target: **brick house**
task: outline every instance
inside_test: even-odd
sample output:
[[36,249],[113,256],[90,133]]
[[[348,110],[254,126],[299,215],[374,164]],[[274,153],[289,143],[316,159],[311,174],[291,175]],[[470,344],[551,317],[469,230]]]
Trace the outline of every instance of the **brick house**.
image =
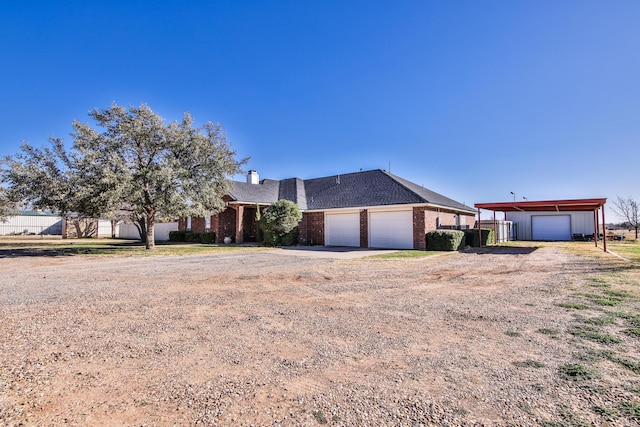
[[299,239],[302,244],[372,248],[426,249],[426,232],[440,228],[466,228],[474,224],[476,213],[474,209],[383,170],[372,170],[305,180],[297,178],[278,180],[259,180],[257,172],[249,171],[246,182],[233,181],[233,189],[225,198],[228,209],[209,218],[181,218],[178,229],[196,232],[215,231],[218,244],[226,237],[230,237],[237,243],[256,241],[258,235],[256,221],[256,209],[263,209],[281,199],[291,200],[299,206],[304,216],[299,226]]

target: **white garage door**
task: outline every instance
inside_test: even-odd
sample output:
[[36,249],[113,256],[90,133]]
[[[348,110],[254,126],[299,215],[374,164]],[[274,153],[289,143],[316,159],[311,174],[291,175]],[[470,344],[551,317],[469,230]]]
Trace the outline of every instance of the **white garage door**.
[[410,209],[409,211],[375,212],[371,212],[369,217],[370,237],[370,247],[375,248],[413,249],[413,213]]
[[571,223],[569,215],[545,216],[532,216],[532,240],[555,241],[571,241]]
[[360,220],[359,213],[344,213],[340,214],[325,214],[325,246],[341,246],[360,247]]

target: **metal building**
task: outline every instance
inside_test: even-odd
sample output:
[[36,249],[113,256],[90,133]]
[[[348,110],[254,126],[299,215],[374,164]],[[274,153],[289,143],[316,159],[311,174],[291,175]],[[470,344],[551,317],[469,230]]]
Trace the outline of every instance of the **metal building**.
[[0,222],[0,235],[62,235],[62,217],[56,214],[40,211],[25,211],[17,215],[7,217],[5,222]]

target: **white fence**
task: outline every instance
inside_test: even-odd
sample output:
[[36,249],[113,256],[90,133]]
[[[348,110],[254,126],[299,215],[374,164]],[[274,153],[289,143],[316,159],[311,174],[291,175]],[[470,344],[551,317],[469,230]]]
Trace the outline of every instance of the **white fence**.
[[[59,216],[18,215],[7,217],[5,222],[0,222],[0,235],[62,235],[63,222],[63,218]],[[117,238],[140,240],[139,233],[135,225],[120,222],[116,225],[115,234]],[[178,222],[171,222],[167,223],[155,223],[155,241],[165,241],[169,240],[169,232],[178,230]],[[99,220],[98,225],[98,237],[105,238],[110,238],[112,234],[111,221],[107,220]]]
[[16,216],[8,216],[6,222],[0,222],[0,235],[35,235],[39,234],[52,235],[62,235],[62,217],[56,216],[20,215]]
[[[110,238],[112,235],[112,226],[110,220],[104,220],[100,219],[98,223],[98,228],[97,232],[99,238]],[[114,235],[118,236],[119,230],[121,224],[117,222]]]
[[[169,232],[178,230],[178,222],[170,222],[168,223],[156,223],[154,227],[155,241],[169,241]],[[132,224],[121,223],[118,228],[119,228],[118,232],[117,237],[124,239],[132,239],[136,240],[140,239],[140,235],[136,226]]]
[[515,240],[515,229],[512,222],[513,221],[497,220],[494,222],[493,220],[480,220],[480,228],[489,229],[494,230],[494,238],[496,243]]

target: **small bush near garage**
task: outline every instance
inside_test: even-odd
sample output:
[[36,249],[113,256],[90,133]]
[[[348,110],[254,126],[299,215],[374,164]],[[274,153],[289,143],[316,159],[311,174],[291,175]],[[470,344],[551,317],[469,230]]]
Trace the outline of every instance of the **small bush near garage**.
[[214,232],[205,232],[200,234],[200,242],[204,244],[211,244],[215,242],[216,238],[216,233]]
[[298,244],[298,240],[299,234],[297,226],[296,228],[287,233],[282,234],[271,230],[263,230],[264,236],[263,234],[264,244],[271,246],[292,246]]
[[180,230],[176,231],[170,231],[169,234],[169,241],[172,242],[185,242],[186,240],[186,231]]
[[200,243],[200,233],[187,232],[185,235],[185,241],[189,243]]
[[212,232],[196,233],[184,231],[171,231],[169,234],[169,241],[174,242],[202,243],[206,244],[210,244],[215,242],[216,237],[216,233]]
[[428,232],[426,236],[427,246],[427,250],[444,251],[452,251],[461,250],[465,244],[465,233],[458,230],[437,230]]
[[[464,230],[465,240],[467,245],[474,247],[479,247],[480,245],[479,234],[478,229],[470,229]],[[495,243],[494,230],[490,229],[481,229],[480,233],[482,237],[482,246],[490,245]]]
[[279,245],[287,246],[296,244],[298,239],[298,223],[302,220],[302,215],[297,205],[291,201],[285,200],[281,200],[266,208],[262,213],[259,222],[259,226],[264,236],[264,241],[266,245],[281,246]]

